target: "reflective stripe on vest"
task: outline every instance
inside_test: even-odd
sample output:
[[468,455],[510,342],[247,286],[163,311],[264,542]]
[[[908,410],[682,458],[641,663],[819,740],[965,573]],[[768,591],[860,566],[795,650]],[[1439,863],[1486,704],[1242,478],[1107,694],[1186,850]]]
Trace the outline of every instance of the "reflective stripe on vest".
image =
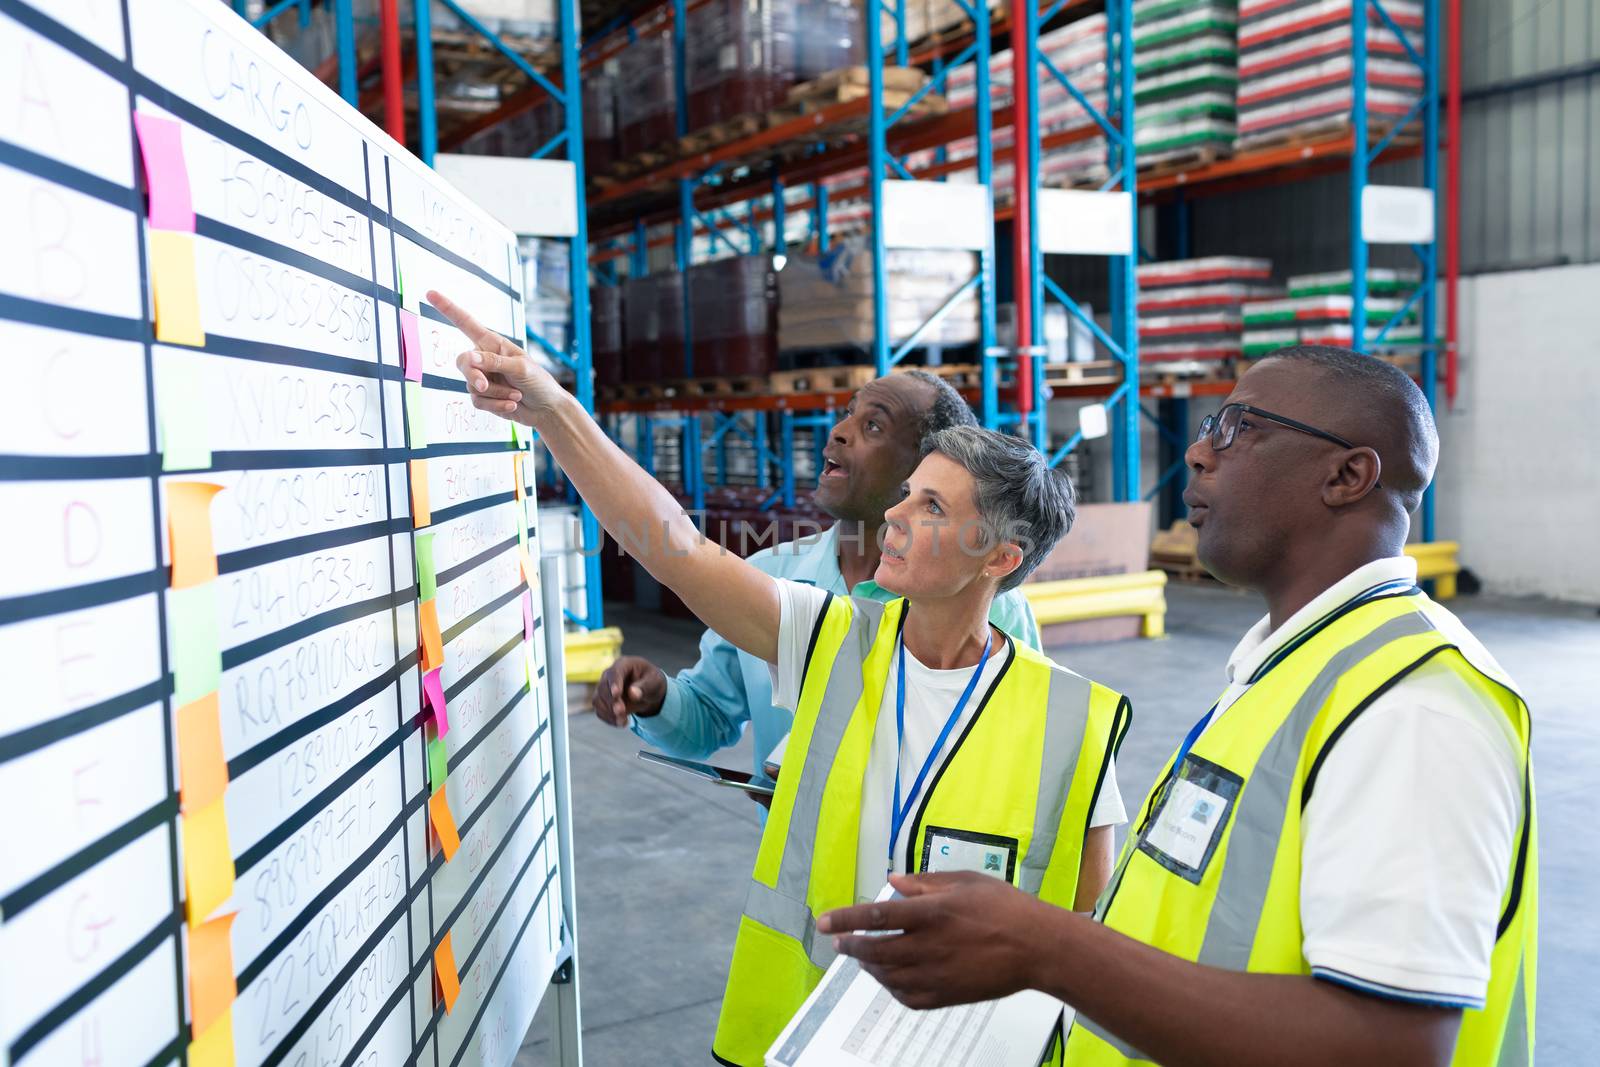
[[[1040,777],[1041,788],[1047,783],[1068,780],[1068,773],[1081,747],[1088,720],[1084,711],[1090,703],[1091,684],[1087,679],[1060,671],[1053,671],[1050,679]],[[1018,887],[1034,896],[1038,894],[1054,849],[1061,817],[1068,800],[1068,790],[1060,790],[1047,795],[1041,794],[1035,802],[1033,831],[1028,851],[1022,859]]]

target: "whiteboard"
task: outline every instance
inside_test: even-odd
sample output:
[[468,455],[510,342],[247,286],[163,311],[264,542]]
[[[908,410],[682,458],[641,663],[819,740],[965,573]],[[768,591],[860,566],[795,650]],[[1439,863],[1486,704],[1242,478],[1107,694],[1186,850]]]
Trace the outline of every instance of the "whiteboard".
[[[0,655],[11,689],[0,709],[0,773],[10,790],[10,841],[0,855],[0,1063],[110,1067],[173,1063],[263,1065],[510,1064],[550,978],[572,953],[562,896],[542,592],[521,561],[540,558],[526,442],[471,405],[453,359],[468,344],[421,296],[437,287],[508,337],[524,332],[515,238],[215,0],[0,0],[0,515]],[[437,620],[445,714],[423,698],[431,620]],[[445,807],[460,840],[446,859]]]

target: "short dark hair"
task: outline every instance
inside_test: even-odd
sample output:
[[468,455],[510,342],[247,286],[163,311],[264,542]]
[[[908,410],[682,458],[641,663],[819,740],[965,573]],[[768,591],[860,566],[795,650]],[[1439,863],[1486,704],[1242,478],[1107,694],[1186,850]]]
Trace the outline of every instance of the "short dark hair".
[[1408,513],[1416,508],[1437,464],[1439,443],[1435,418],[1422,390],[1405,371],[1381,358],[1332,345],[1295,345],[1276,350],[1262,358],[1315,366],[1338,390],[1337,400],[1349,409],[1350,418],[1372,439],[1355,441],[1377,449],[1384,464],[1383,483],[1395,493]]
[[1014,542],[1022,549],[1022,563],[1002,580],[996,592],[1003,593],[1019,586],[1049,554],[1070,529],[1075,517],[1075,491],[1066,472],[1050,467],[1044,455],[1025,440],[972,425],[948,428],[924,439],[923,455],[937,452],[964,467],[974,478],[977,511],[990,536],[998,541]]
[[930,386],[934,391],[934,401],[923,414],[922,424],[919,430],[919,440],[925,441],[930,437],[952,427],[979,425],[977,419],[970,406],[962,395],[944,379],[925,370],[914,369],[900,372]]

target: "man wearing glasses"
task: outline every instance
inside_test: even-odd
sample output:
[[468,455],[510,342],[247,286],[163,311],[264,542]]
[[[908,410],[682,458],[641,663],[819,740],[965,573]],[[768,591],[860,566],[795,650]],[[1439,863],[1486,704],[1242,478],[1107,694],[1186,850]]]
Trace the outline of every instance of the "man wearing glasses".
[[[1067,1044],[1066,1064],[1330,1064],[1526,1065],[1532,1062],[1538,869],[1527,708],[1509,678],[1456,618],[1417,589],[1415,564],[1402,554],[1413,512],[1434,472],[1438,443],[1432,416],[1417,385],[1388,363],[1341,348],[1305,346],[1282,350],[1252,367],[1186,453],[1192,476],[1185,495],[1202,562],[1218,579],[1262,593],[1269,613],[1246,634],[1227,663],[1225,693],[1194,724],[1150,793],[1093,920],[1047,906],[981,875],[952,874],[893,879],[905,900],[832,911],[818,925],[907,1004],[921,1008],[992,998],[1031,986],[1060,997],[1079,1012]],[[851,931],[903,931],[897,936],[864,936]]]

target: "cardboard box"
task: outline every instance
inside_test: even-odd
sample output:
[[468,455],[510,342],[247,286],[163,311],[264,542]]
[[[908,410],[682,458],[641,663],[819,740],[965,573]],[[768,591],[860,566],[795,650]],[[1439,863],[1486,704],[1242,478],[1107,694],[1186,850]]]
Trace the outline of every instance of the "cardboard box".
[[[1149,568],[1152,504],[1144,502],[1079,505],[1072,529],[1028,579],[1037,582],[1139,572]],[[1041,628],[1041,641],[1046,650],[1066,645],[1098,643],[1139,637],[1140,618],[1131,616],[1053,624]]]

